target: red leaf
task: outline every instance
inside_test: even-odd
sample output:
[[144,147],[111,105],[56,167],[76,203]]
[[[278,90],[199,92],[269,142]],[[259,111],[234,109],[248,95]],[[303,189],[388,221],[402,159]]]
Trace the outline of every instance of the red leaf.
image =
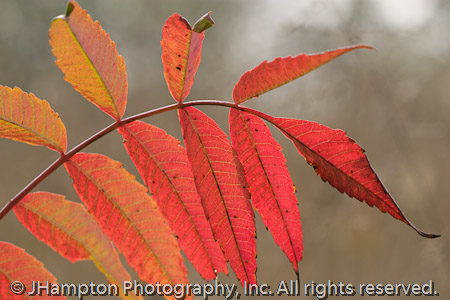
[[260,118],[249,113],[243,112],[237,109],[231,109],[229,117],[230,133],[232,144],[244,168],[247,181],[249,184],[252,197],[252,204],[259,213],[265,226],[270,230],[275,241],[284,252],[293,265],[295,272],[298,273],[298,263],[302,258],[302,233],[298,203],[294,193],[294,186],[286,164],[285,158],[281,151],[281,147],[272,136],[268,128]]
[[29,94],[16,87],[12,89],[8,87],[0,86],[0,137],[8,138],[33,145],[42,145],[61,153],[65,152],[67,145],[66,129],[58,114],[52,110],[47,102],[38,98],[32,93]]
[[243,103],[249,99],[260,95],[296,79],[332,60],[354,49],[362,48],[373,49],[370,45],[356,45],[328,51],[316,54],[299,54],[293,58],[290,56],[282,58],[277,58],[273,61],[268,63],[265,61],[253,69],[244,73],[236,85],[233,90],[233,99],[236,104]]
[[214,236],[221,246],[225,256],[243,286],[245,282],[249,283],[256,283],[256,253],[254,213],[250,203],[247,187],[240,163],[235,156],[225,134],[213,120],[197,109],[192,107],[188,107],[178,110],[188,157],[191,163],[197,189],[202,199],[203,206],[212,228]]
[[[131,277],[121,264],[120,259],[111,241],[103,232],[97,223],[82,204],[77,203],[70,201],[64,199],[64,196],[46,192],[36,192],[25,196],[18,205],[14,206],[14,212],[21,223],[35,236],[71,262],[82,260],[92,259],[100,271],[105,274],[109,282],[114,283],[120,288],[120,293],[125,300],[121,286],[124,281],[130,281]],[[134,299],[144,299],[141,297],[136,297],[134,294],[130,296]]]
[[98,21],[93,22],[89,14],[74,1],[69,1],[66,15],[57,17],[51,22],[49,33],[53,54],[57,58],[56,63],[65,75],[65,80],[72,84],[74,88],[88,100],[113,118],[119,120],[125,111],[127,100],[127,76],[123,57],[117,53],[116,46],[107,33],[103,30]]
[[120,163],[100,154],[77,153],[65,165],[67,170],[74,181],[74,186],[78,194],[87,207],[89,211],[96,219],[102,229],[110,238],[129,263],[136,271],[141,279],[150,283],[172,284],[187,284],[187,274],[179,248],[175,239],[172,234],[170,229],[159,212],[154,201],[146,192],[146,188],[135,181],[134,177],[121,167]]
[[183,251],[205,280],[215,279],[216,275],[214,270],[228,274],[227,264],[218,243],[214,240],[209,223],[206,219],[199,195],[196,189],[186,152],[178,140],[168,134],[164,130],[140,121],[136,121],[119,128],[119,133],[123,136],[125,146],[136,167],[155,198],[159,208],[174,232]]
[[[193,30],[186,19],[175,13],[168,19],[163,27],[161,44],[162,48],[162,59],[164,70],[164,76],[171,94],[174,99],[180,103],[186,98],[190,91],[194,81],[195,77],[201,58],[201,50],[204,37],[204,32],[199,30]],[[209,24],[214,24],[208,14],[201,18],[209,21]]]
[[[38,281],[44,284],[48,282],[56,285],[56,278],[44,268],[42,263],[36,260],[36,258],[28,254],[22,249],[9,243],[0,241],[0,299],[68,299],[64,296],[50,295],[43,293],[42,296],[30,296],[27,293],[32,291],[32,283]],[[20,281],[26,289],[21,293],[20,293],[21,285],[15,281]],[[13,289],[20,294],[13,294],[11,289]]]
[[318,123],[309,121],[283,118],[275,118],[250,109],[245,110],[255,114],[274,124],[293,142],[300,154],[304,157],[308,164],[312,166],[320,177],[342,193],[344,193],[361,201],[365,201],[370,206],[375,206],[382,212],[387,212],[393,217],[402,221],[412,227],[416,232],[425,237],[430,238],[438,237],[438,235],[430,234],[422,232],[410,222],[406,218],[394,200],[385,188],[375,172],[372,168],[362,148],[353,140],[345,135],[345,131],[332,129]]

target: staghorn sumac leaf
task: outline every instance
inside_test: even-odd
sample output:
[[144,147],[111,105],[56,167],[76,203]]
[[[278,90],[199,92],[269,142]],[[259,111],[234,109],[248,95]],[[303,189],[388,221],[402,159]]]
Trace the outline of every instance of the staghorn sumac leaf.
[[179,141],[161,129],[140,121],[136,121],[119,128],[119,133],[124,137],[124,145],[142,177],[157,202],[159,208],[177,237],[180,246],[194,266],[205,280],[210,280],[216,277],[215,271],[228,274],[227,264],[218,243],[214,240],[209,223],[206,219],[200,198],[197,192],[190,165],[185,149],[181,146]]
[[99,154],[77,153],[64,165],[74,182],[75,189],[80,197],[99,224],[102,229],[114,243],[120,252],[124,255],[130,266],[134,268],[141,279],[153,284],[157,282],[164,284],[188,284],[187,272],[183,263],[183,259],[180,253],[180,249],[169,227],[160,213],[153,199],[146,193],[147,189],[136,181],[133,175],[123,169],[121,163]]
[[66,129],[58,114],[52,110],[47,101],[39,99],[32,93],[26,93],[16,86],[12,89],[4,86],[0,86],[0,137],[8,138],[33,145],[42,145],[61,153],[65,152],[67,145]]
[[[37,295],[33,296],[26,294],[31,291],[33,281],[39,281],[42,283],[48,282],[53,284],[57,283],[56,278],[47,270],[43,266],[43,264],[34,257],[27,253],[21,248],[9,243],[0,241],[0,299],[16,300],[21,299],[68,299],[64,296],[50,295],[43,293],[42,296]],[[16,281],[20,281],[24,285],[25,289],[20,293],[22,286]],[[14,289],[19,294],[14,294],[10,289]]]
[[298,263],[302,258],[303,247],[300,214],[292,180],[286,165],[286,160],[281,151],[281,147],[275,140],[263,120],[256,116],[237,109],[230,109],[229,120],[231,142],[245,170],[245,175],[250,188],[253,206],[259,213],[265,226],[270,230],[275,241],[280,247],[293,265],[294,270],[298,274]]
[[178,110],[182,130],[187,152],[191,165],[197,189],[202,199],[203,207],[211,225],[214,236],[219,243],[225,256],[240,282],[244,286],[244,281],[248,283],[256,283],[256,250],[254,213],[249,201],[250,197],[241,165],[235,156],[226,135],[212,119],[194,107],[187,107]]
[[136,296],[125,297],[121,288],[124,281],[131,281],[131,277],[121,264],[120,259],[111,241],[103,232],[95,220],[81,204],[66,200],[64,196],[46,192],[38,192],[26,195],[19,204],[14,207],[14,211],[17,217],[26,228],[35,236],[40,240],[44,242],[57,252],[73,263],[80,260],[86,260],[91,259],[102,273],[104,273],[110,283],[115,283],[121,290],[121,295],[123,299],[144,299]]
[[120,119],[125,111],[127,100],[127,77],[124,59],[117,52],[115,44],[101,27],[98,21],[93,22],[89,14],[74,1],[69,1],[66,15],[55,17],[51,23],[49,32],[50,42],[57,66],[65,73],[65,80],[71,84],[75,89],[89,101],[116,120]]
[[402,221],[411,227],[419,234],[424,237],[431,238],[435,238],[439,236],[434,234],[426,233],[420,230],[406,218],[401,210],[384,186],[371,166],[362,148],[353,140],[347,136],[344,131],[330,128],[318,123],[309,121],[284,118],[277,118],[249,109],[245,110],[259,116],[270,122],[280,129],[282,133],[292,141],[300,154],[304,157],[308,164],[312,166],[323,181],[327,182],[341,192],[357,199],[366,202],[370,207],[375,206],[382,212],[387,212],[393,217]]
[[235,103],[240,104],[252,98],[260,95],[292,81],[319,67],[328,62],[352,50],[361,48],[374,49],[370,46],[366,45],[355,45],[353,46],[345,47],[327,51],[322,53],[312,54],[300,54],[294,57],[289,56],[282,58],[278,57],[274,61],[270,62],[265,61],[253,69],[244,73],[234,87],[232,96]]
[[201,57],[201,50],[204,37],[204,30],[214,25],[209,13],[203,16],[196,24],[193,29],[185,18],[175,13],[168,19],[163,27],[161,44],[162,48],[162,59],[164,71],[164,76],[170,92],[173,98],[180,103],[186,98],[190,91],[194,81],[196,72],[200,63]]

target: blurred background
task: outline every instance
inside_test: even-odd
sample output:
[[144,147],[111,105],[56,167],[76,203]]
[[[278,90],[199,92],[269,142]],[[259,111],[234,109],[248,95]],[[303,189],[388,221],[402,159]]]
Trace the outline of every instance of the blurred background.
[[[304,259],[300,264],[301,283],[345,282],[356,286],[360,283],[426,283],[431,279],[440,299],[450,299],[450,184],[450,117],[450,2],[418,0],[211,1],[171,1],[115,0],[83,1],[78,1],[103,27],[117,44],[118,52],[125,58],[129,84],[127,116],[173,103],[162,74],[160,41],[162,27],[166,19],[176,11],[192,23],[209,10],[217,25],[206,32],[201,62],[192,91],[186,100],[213,99],[230,101],[233,87],[243,73],[267,59],[303,53],[312,53],[358,43],[366,43],[375,47],[376,51],[358,50],[345,55],[300,79],[244,104],[275,116],[307,119],[344,130],[365,149],[370,162],[407,217],[422,230],[443,235],[438,240],[423,239],[406,225],[337,191],[321,180],[285,138],[274,131],[275,136],[283,147],[297,192],[302,219],[304,238]],[[67,1],[53,0],[31,1],[0,1],[0,85],[17,86],[46,100],[61,117],[67,128],[69,149],[111,123],[112,119],[85,100],[66,82],[55,64],[48,41],[48,28],[52,18],[65,12]],[[10,212],[0,223],[0,240],[14,243],[39,259],[58,279],[58,283],[106,283],[105,278],[90,261],[71,264],[29,233]],[[0,206],[4,205],[29,182],[57,158],[57,153],[1,138],[0,143]],[[275,290],[280,280],[295,280],[295,274],[285,256],[277,247],[257,216],[258,282],[268,284]],[[88,147],[85,151],[102,153],[120,161],[141,180],[124,149],[119,134],[112,133]],[[63,194],[70,200],[80,201],[74,191],[69,177],[61,167],[35,189]],[[178,139],[181,135],[176,113],[171,112],[144,120],[164,129]],[[227,131],[227,108],[200,107]],[[186,262],[191,283],[203,283],[196,271]],[[222,275],[218,279],[224,283],[238,283],[234,275]]]

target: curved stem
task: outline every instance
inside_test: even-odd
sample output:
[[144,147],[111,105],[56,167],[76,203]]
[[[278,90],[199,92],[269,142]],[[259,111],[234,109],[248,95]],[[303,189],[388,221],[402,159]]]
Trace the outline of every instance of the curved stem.
[[95,141],[118,128],[124,125],[134,121],[155,115],[180,108],[197,105],[210,105],[230,107],[237,107],[236,104],[229,102],[214,100],[198,100],[184,103],[177,103],[141,113],[125,118],[115,122],[96,133],[73,148],[67,152],[61,154],[61,156],[35,178],[10,200],[0,211],[0,220],[24,197],[41,182],[67,161],[74,155]]

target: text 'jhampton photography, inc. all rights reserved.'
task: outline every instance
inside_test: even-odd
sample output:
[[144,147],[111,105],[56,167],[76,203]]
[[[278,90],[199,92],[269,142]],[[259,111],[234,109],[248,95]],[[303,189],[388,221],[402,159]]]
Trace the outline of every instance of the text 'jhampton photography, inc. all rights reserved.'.
[[386,283],[365,283],[355,284],[329,281],[325,283],[311,282],[299,284],[298,280],[280,281],[276,287],[265,283],[259,284],[249,284],[245,283],[243,288],[234,284],[223,284],[216,280],[212,283],[196,284],[162,284],[158,282],[154,284],[147,284],[135,280],[133,281],[124,281],[122,285],[112,284],[98,284],[91,282],[87,284],[59,283],[32,281],[31,286],[25,286],[21,281],[13,281],[10,286],[11,292],[17,295],[27,294],[31,296],[75,296],[81,299],[87,296],[120,296],[120,287],[125,295],[132,294],[146,296],[172,296],[178,299],[182,300],[189,296],[196,296],[206,298],[213,296],[223,296],[226,300],[239,299],[242,295],[249,296],[313,296],[319,299],[326,299],[333,296],[398,296],[402,297],[429,296],[440,296],[432,279],[423,283]]

